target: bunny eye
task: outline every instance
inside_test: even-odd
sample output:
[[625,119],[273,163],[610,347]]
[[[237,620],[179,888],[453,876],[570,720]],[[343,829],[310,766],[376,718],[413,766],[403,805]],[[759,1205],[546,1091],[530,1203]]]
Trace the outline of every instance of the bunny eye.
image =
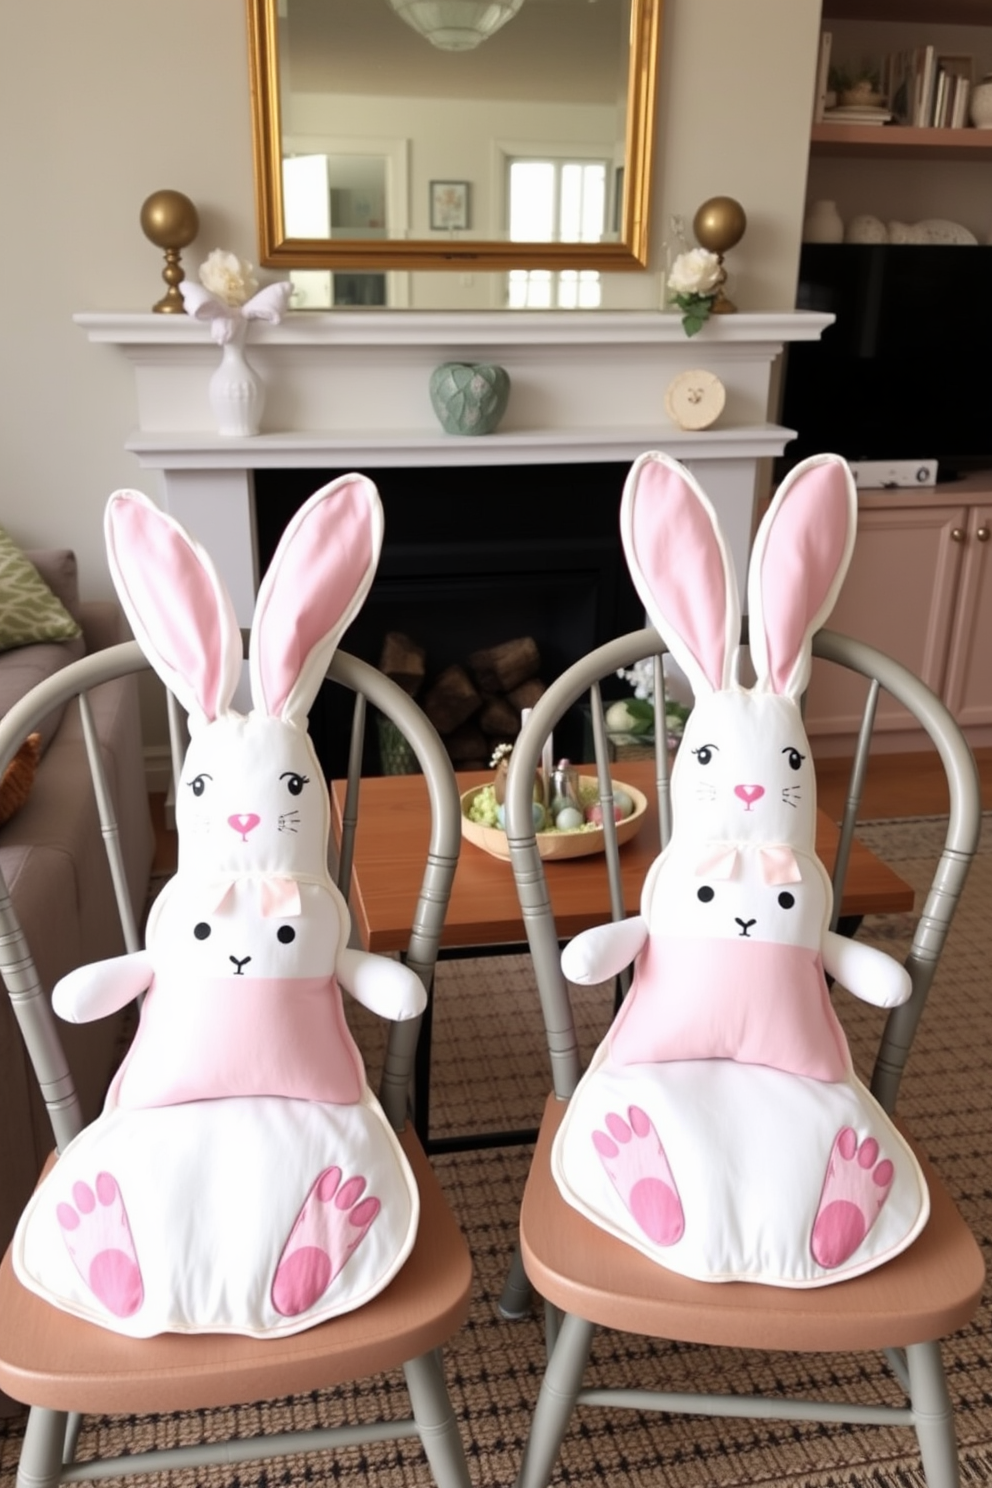
[[710,885],[702,885],[697,892],[697,897],[699,901],[705,904],[710,903],[715,896],[715,891]]
[[188,782],[194,796],[199,798],[205,793],[207,781],[213,779],[209,774],[201,773],[195,777],[192,781]]
[[211,926],[205,922],[200,922],[195,925],[193,932],[196,939],[202,941],[208,939],[211,933]]
[[277,938],[280,943],[288,945],[294,941],[296,937],[296,931],[290,925],[281,925],[277,932]]
[[279,778],[286,780],[289,793],[294,796],[299,796],[302,792],[305,785],[309,783],[309,778],[294,772],[285,772]]
[[711,763],[715,752],[718,752],[718,746],[711,744],[706,744],[696,749],[691,750],[696,757],[699,764],[705,766]]
[[795,897],[791,892],[784,890],[778,896],[778,904],[784,909],[791,909],[795,904]]
[[801,754],[795,747],[787,747],[781,751],[787,756],[789,767],[794,771],[798,771],[805,759],[805,755]]

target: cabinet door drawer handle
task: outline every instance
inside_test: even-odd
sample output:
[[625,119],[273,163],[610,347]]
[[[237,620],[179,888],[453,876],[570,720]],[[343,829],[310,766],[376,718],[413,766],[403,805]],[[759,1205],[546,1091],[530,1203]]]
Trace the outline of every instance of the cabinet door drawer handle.
[[990,538],[990,528],[983,526],[978,529],[976,535],[979,542],[988,542]]
[[965,530],[959,527],[955,527],[951,531],[950,535],[952,540],[957,543],[961,543],[964,542],[966,535]]

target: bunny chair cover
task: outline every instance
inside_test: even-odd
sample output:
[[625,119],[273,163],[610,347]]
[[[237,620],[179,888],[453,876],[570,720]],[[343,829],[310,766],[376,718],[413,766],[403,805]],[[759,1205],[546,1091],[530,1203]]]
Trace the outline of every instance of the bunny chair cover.
[[734,572],[713,508],[686,469],[664,455],[651,452],[634,463],[620,507],[622,540],[633,580],[651,620],[692,682],[695,701],[672,772],[673,830],[644,884],[640,917],[587,930],[565,947],[562,971],[577,985],[605,981],[634,959],[632,988],[570,1101],[551,1156],[554,1177],[564,1198],[598,1225],[674,1271],[699,1280],[745,1280],[792,1287],[820,1286],[859,1274],[898,1254],[920,1233],[930,1210],[925,1181],[909,1146],[855,1073],[824,973],[867,1002],[891,1008],[910,996],[904,968],[882,953],[831,932],[831,883],[815,852],[815,776],[798,703],[811,671],[811,639],[834,605],[853,550],[857,509],[855,484],[843,460],[817,456],[797,467],[776,494],[755,538],[747,580],[753,686],[739,682],[740,609]]
[[370,588],[381,546],[382,506],[371,482],[346,475],[310,497],[287,528],[259,590],[249,653],[252,710],[245,717],[231,706],[242,672],[242,643],[231,601],[210,559],[180,526],[137,492],[115,492],[107,507],[106,532],[111,575],[146,658],[188,711],[191,741],[177,789],[178,869],[151,908],[144,951],[80,968],[56,986],[53,1001],[59,1015],[74,1022],[100,1017],[144,993],[136,1036],[112,1084],[102,1114],[67,1146],[33,1197],[14,1237],[13,1262],[21,1283],[70,1313],[136,1338],[172,1331],[277,1335],[295,1332],[359,1306],[387,1286],[412,1249],[418,1222],[418,1190],[399,1143],[369,1086],[343,1011],[342,988],[385,1018],[418,1016],[426,998],[419,978],[399,962],[348,949],[350,915],[328,872],[329,801],[305,719],[336,645]]

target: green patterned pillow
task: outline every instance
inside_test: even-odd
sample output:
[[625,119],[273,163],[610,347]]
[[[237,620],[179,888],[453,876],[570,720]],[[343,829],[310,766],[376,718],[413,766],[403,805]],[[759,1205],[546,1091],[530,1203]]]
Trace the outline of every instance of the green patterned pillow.
[[35,643],[68,640],[80,635],[80,627],[60,601],[43,580],[35,567],[0,526],[0,651]]

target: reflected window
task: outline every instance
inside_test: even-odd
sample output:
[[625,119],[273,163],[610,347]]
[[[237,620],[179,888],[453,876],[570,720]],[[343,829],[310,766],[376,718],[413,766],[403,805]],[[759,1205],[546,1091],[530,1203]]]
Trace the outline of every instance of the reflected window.
[[[599,242],[605,233],[608,169],[606,160],[515,158],[508,160],[509,237],[513,241]],[[552,270],[512,270],[508,277],[508,305],[510,309],[597,308],[601,305],[601,284],[598,270]]]

